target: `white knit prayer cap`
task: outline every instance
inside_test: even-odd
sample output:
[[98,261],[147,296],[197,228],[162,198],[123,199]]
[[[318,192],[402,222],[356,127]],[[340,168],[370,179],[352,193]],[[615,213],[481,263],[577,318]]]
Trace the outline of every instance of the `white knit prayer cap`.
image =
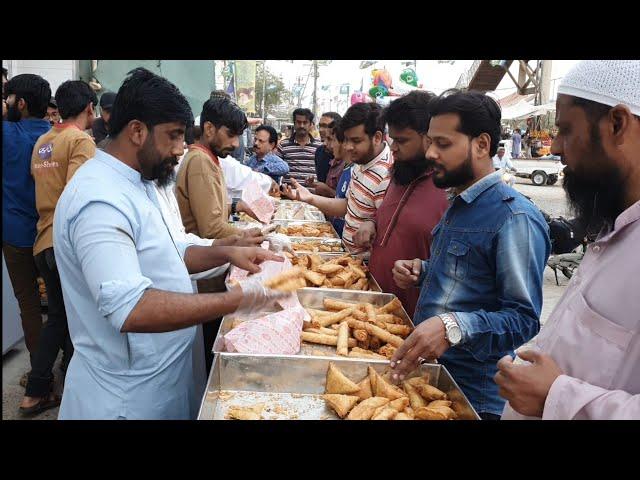
[[621,104],[626,105],[634,115],[640,115],[640,60],[584,60],[573,67],[562,80],[558,89],[558,94],[564,94],[589,100],[606,105],[615,106]]

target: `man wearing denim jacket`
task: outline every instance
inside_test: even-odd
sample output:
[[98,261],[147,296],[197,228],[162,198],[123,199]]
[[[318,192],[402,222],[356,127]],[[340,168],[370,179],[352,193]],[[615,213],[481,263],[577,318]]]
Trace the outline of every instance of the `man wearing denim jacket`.
[[426,155],[434,164],[434,184],[440,188],[452,188],[458,193],[434,231],[430,260],[398,260],[393,268],[394,279],[402,289],[420,285],[421,291],[414,319],[416,329],[396,352],[391,362],[394,382],[400,381],[424,359],[432,361],[436,359],[447,368],[479,414],[484,419],[499,419],[505,403],[498,393],[498,387],[493,380],[499,359],[528,341],[538,333],[542,299],[543,273],[550,250],[550,242],[547,224],[536,206],[519,193],[502,182],[500,172],[494,172],[491,159],[496,152],[500,138],[500,108],[492,98],[477,92],[448,91],[432,101],[432,117],[425,142],[430,142]]

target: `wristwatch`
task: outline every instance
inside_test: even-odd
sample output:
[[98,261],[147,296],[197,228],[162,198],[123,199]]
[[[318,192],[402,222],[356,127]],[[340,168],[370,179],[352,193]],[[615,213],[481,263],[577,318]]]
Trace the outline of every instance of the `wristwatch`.
[[451,346],[456,346],[461,342],[462,338],[462,332],[455,318],[452,314],[448,313],[440,314],[438,316],[443,322],[445,326],[445,337]]
[[234,198],[232,199],[231,208],[231,213],[232,215],[236,214],[237,206],[237,205],[241,199],[239,198]]

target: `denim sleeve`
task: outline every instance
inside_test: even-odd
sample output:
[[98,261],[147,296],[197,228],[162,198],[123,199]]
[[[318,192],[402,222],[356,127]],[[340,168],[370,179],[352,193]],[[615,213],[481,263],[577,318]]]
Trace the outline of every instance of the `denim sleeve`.
[[69,238],[73,251],[82,270],[85,280],[101,314],[106,318],[117,331],[121,331],[123,324],[142,296],[145,290],[153,287],[152,281],[141,273],[134,238],[134,229],[125,214],[112,205],[100,202],[93,202],[84,207],[69,225]]
[[426,277],[429,266],[429,260],[423,260],[422,263],[422,269],[420,275],[418,279],[418,286],[421,287]]
[[525,214],[514,214],[503,226],[498,233],[495,241],[496,267],[496,280],[499,308],[495,311],[453,312],[457,318],[463,337],[460,347],[466,349],[479,361],[485,361],[489,356],[514,350],[535,336],[539,330],[539,320],[542,304],[542,293],[543,273],[550,250],[550,243],[545,224],[535,221]]
[[285,175],[289,172],[289,168],[288,164],[275,155],[266,163],[266,168],[269,174],[274,175],[279,175],[277,176]]

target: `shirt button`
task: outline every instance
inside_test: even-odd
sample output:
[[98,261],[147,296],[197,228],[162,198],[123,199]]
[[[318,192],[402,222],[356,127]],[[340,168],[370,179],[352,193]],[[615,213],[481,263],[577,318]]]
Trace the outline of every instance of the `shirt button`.
[[593,251],[597,253],[598,252],[600,251],[601,247],[597,245],[596,244],[593,248]]

